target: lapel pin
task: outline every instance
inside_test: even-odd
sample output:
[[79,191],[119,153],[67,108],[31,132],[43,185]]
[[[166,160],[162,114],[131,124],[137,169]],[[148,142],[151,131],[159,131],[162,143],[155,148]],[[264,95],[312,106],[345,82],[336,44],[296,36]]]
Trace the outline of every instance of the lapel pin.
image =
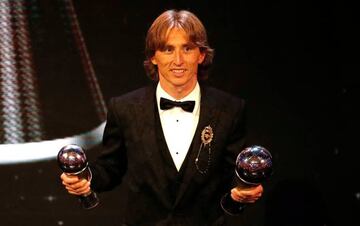
[[[195,160],[196,169],[202,174],[206,174],[208,172],[211,162],[211,144],[214,135],[212,127],[209,125],[202,130],[201,135],[201,140],[202,142],[199,148],[196,159]],[[207,148],[206,147],[207,144],[208,157],[207,164],[205,168],[199,166],[199,160],[200,154],[203,148]]]
[[205,127],[202,131],[201,136],[202,144],[206,145],[210,143],[211,143],[212,140],[214,135],[213,132],[212,127],[209,125]]

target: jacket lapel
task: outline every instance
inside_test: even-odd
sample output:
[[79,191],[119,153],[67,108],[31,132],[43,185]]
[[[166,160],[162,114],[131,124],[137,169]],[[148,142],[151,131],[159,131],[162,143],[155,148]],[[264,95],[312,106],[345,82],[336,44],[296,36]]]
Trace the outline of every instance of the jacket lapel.
[[165,171],[165,164],[161,157],[159,153],[159,147],[156,127],[158,126],[155,119],[155,112],[157,112],[155,108],[155,86],[146,87],[144,91],[140,97],[138,103],[135,104],[135,112],[137,123],[138,133],[140,138],[141,146],[145,156],[144,160],[146,164],[150,166],[147,173],[150,175],[148,179],[150,180],[153,187],[157,192],[162,203],[166,206],[171,207],[172,204],[169,197],[169,194],[164,194],[164,187],[167,183],[167,179]]
[[[155,114],[154,116],[155,110],[155,91],[153,86],[150,86],[145,88],[145,89],[141,96],[140,95],[139,100],[135,105],[135,111],[136,119],[137,123],[138,133],[144,146],[144,151],[148,158],[154,158],[154,149],[158,148],[157,143],[155,127]],[[145,148],[150,147],[152,148]]]
[[[200,112],[200,116],[197,128],[195,134],[193,138],[193,144],[191,149],[188,154],[190,155],[184,170],[185,170],[183,180],[183,182],[180,187],[176,198],[175,205],[176,206],[182,198],[192,179],[197,173],[195,162],[201,143],[201,133],[206,126],[211,126],[216,135],[216,126],[220,109],[218,108],[214,99],[206,86],[201,86],[201,99]],[[216,139],[215,135],[213,139]]]

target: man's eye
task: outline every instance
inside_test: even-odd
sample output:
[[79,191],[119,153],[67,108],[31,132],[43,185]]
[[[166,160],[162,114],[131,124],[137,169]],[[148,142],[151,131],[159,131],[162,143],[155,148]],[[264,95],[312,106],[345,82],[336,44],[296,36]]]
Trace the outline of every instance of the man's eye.
[[188,46],[186,47],[184,47],[184,51],[187,52],[191,51],[192,48]]
[[168,53],[172,52],[172,48],[169,47],[165,47],[163,51],[163,52]]

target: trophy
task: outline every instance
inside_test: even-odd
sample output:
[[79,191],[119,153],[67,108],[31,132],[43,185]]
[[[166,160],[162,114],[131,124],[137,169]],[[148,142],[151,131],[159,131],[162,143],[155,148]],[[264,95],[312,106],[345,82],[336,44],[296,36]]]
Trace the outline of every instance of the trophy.
[[[270,177],[272,173],[272,157],[269,151],[263,147],[255,145],[246,148],[239,153],[236,160],[235,172],[237,177],[237,187],[243,187],[241,188],[256,186],[260,184],[264,180]],[[220,202],[222,209],[227,213],[231,215],[236,215],[240,214],[246,205],[246,204],[238,202],[232,199],[230,193],[226,193],[222,198]]]
[[[75,175],[79,177],[79,178],[83,178],[90,181],[92,177],[92,174],[88,166],[88,162],[84,151],[81,147],[72,144],[62,147],[57,156],[57,159],[59,166],[64,173],[68,175]],[[84,195],[78,196],[84,209],[91,209],[95,207],[99,204],[99,200],[96,193],[92,191]]]

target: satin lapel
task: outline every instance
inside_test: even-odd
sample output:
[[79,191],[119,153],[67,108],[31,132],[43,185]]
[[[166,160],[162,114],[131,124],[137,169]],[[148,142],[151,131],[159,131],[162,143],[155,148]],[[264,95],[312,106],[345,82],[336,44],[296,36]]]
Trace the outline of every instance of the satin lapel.
[[193,143],[192,148],[190,151],[189,161],[187,163],[184,174],[183,182],[180,187],[175,203],[175,207],[178,204],[187,188],[191,182],[192,178],[196,175],[197,171],[195,164],[195,159],[201,144],[201,133],[204,128],[209,125],[213,128],[214,133],[216,134],[216,126],[220,109],[218,109],[216,103],[212,97],[211,94],[206,87],[201,87],[201,99],[200,112],[200,116],[197,128],[193,139]]

